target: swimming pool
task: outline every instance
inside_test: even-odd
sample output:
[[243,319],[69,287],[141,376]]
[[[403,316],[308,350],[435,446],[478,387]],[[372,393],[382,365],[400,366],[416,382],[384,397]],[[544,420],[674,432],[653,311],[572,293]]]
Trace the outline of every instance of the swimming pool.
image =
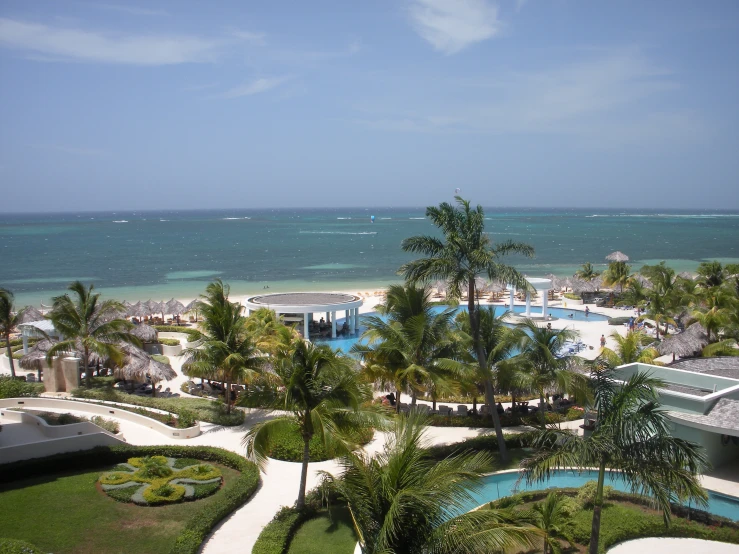
[[[375,312],[360,315],[360,328],[357,334],[346,337],[338,337],[335,339],[315,339],[314,343],[321,344],[328,344],[331,348],[338,349],[345,353],[349,353],[353,345],[359,341],[359,338],[366,329],[362,324],[362,318],[369,315],[379,315]],[[591,312],[586,318],[584,311],[561,308],[548,308],[553,318],[572,320],[570,321],[608,321],[608,316]],[[500,315],[506,311],[508,307],[500,306],[495,306],[495,311],[496,315]],[[525,306],[522,305],[514,305],[514,313],[525,313]],[[435,313],[440,313],[449,306],[435,306],[432,308]],[[337,319],[337,327],[342,327],[344,319]],[[467,311],[467,306],[460,306],[456,309]]]
[[[573,488],[580,487],[588,481],[597,480],[597,472],[593,471],[581,472],[560,470],[555,472],[549,480],[538,482],[528,485],[522,480],[517,490],[516,485],[519,476],[518,472],[501,473],[490,475],[485,478],[483,488],[477,493],[473,494],[474,500],[464,507],[464,511],[468,511],[488,502],[526,490],[545,490],[551,488]],[[707,512],[734,520],[739,520],[739,499],[712,491],[708,491],[709,495]],[[630,492],[627,484],[618,476],[618,472],[606,472],[605,484],[619,491]]]

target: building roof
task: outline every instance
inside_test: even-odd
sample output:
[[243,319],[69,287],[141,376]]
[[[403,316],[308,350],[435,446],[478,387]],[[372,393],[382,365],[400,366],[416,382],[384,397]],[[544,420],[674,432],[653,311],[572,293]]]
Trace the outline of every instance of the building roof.
[[735,436],[739,436],[739,400],[721,398],[706,415],[671,411],[667,413],[671,418],[687,424],[689,426],[701,428],[724,434]]
[[308,313],[326,311],[339,311],[360,307],[363,303],[363,298],[351,294],[331,292],[294,292],[290,293],[279,293],[259,295],[247,298],[245,305],[250,309],[269,308],[278,313]]
[[668,365],[669,368],[677,369],[735,379],[739,379],[739,357],[726,356],[726,357],[692,358],[680,360]]

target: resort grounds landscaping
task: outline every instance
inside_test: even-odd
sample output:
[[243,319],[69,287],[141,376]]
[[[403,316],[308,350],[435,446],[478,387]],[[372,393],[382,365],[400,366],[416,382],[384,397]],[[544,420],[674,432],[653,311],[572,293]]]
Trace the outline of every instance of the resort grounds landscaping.
[[[212,528],[222,519],[249,500],[258,487],[259,477],[256,466],[242,457],[219,448],[166,446],[158,447],[126,447],[95,448],[97,449],[8,464],[3,467],[0,488],[0,509],[4,515],[0,522],[0,537],[33,543],[41,552],[68,553],[113,553],[148,552],[195,553]],[[142,506],[115,500],[104,493],[99,482],[101,475],[110,475],[111,468],[122,469],[131,461],[143,468],[154,459],[153,465],[161,468],[162,457],[168,458],[173,469],[193,473],[193,468],[206,467],[203,477],[222,476],[223,484],[210,490],[211,496],[200,494],[191,500],[178,503],[163,501],[167,505]]]

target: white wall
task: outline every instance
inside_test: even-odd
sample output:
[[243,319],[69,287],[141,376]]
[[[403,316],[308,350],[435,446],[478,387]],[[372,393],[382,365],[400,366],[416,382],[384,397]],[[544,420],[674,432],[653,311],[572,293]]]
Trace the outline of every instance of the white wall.
[[104,432],[93,433],[69,437],[51,439],[43,441],[0,448],[0,463],[8,463],[16,461],[49,456],[56,454],[90,449],[99,446],[112,446],[126,443],[117,438]]

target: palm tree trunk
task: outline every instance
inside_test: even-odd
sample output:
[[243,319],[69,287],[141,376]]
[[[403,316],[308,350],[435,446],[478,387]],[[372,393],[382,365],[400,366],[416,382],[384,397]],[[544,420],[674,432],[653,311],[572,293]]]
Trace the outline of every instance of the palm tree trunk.
[[396,410],[396,414],[400,413],[401,393],[400,388],[395,391],[397,392],[396,399],[396,407],[395,405]]
[[6,333],[6,345],[7,353],[9,360],[11,375],[14,380],[16,376],[14,365],[14,361],[11,348],[10,342],[10,338],[9,333]]
[[412,392],[412,400],[411,404],[412,406],[416,406],[417,402],[417,393],[414,389]]
[[92,384],[91,381],[91,373],[89,369],[89,351],[88,347],[85,347],[84,352],[84,360],[83,358],[85,373],[86,387],[90,389]]
[[542,428],[543,429],[547,428],[546,427],[545,407],[544,396],[543,391],[540,391],[540,417]]
[[605,474],[605,459],[601,459],[599,470],[597,486],[596,497],[594,502],[592,524],[591,529],[591,537],[589,547],[589,554],[598,554],[598,549],[601,519],[601,515],[603,500],[603,493]]
[[309,443],[311,438],[308,434],[303,436],[304,444],[303,455],[301,472],[300,487],[296,507],[299,511],[303,509],[305,505],[305,499],[307,480],[307,474],[310,457]]
[[223,384],[225,385],[224,395],[226,406],[226,414],[230,414],[231,410],[230,397],[230,391],[231,383],[227,382]]

